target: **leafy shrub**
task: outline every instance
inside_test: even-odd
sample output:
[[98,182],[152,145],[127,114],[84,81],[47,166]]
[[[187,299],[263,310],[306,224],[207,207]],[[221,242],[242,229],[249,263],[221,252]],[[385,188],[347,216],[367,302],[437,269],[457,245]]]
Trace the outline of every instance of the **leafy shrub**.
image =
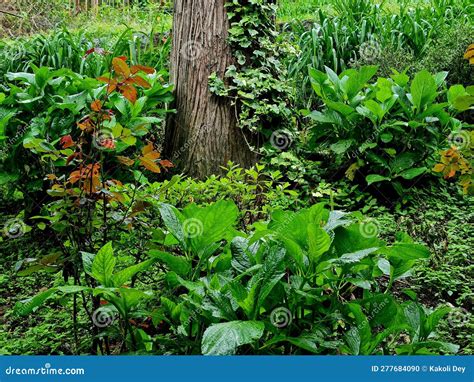
[[[330,212],[321,204],[295,212],[274,210],[270,221],[255,223],[251,234],[235,231],[239,211],[233,202],[221,201],[203,208],[192,204],[180,211],[168,204],[161,203],[159,207],[165,228],[155,235],[147,259],[129,267],[115,270],[118,261],[109,242],[96,255],[82,253],[84,276],[93,278],[98,286],[70,285],[54,287],[26,301],[19,302],[15,308],[17,314],[26,315],[57,294],[93,293],[111,305],[102,305],[102,309],[110,309],[108,314],[120,317],[118,324],[120,336],[126,339],[126,345],[130,350],[161,352],[160,343],[172,354],[228,354],[252,352],[271,354],[333,354],[339,351],[346,354],[384,354],[394,351],[400,354],[423,354],[458,351],[455,345],[435,341],[431,338],[439,321],[450,311],[446,306],[430,312],[414,301],[399,302],[388,292],[393,282],[406,276],[418,259],[429,257],[429,252],[402,234],[392,246],[367,233],[363,221],[358,223],[358,217],[335,211]],[[143,309],[152,295],[133,287],[126,287],[135,275],[148,269],[155,263],[161,264],[164,274],[158,307],[152,312]],[[148,313],[158,333],[157,338],[130,323],[143,318]],[[408,343],[397,343],[397,338],[402,332],[409,336]],[[111,326],[105,330],[113,337],[115,329]],[[376,281],[385,277],[388,284]]]
[[337,164],[346,163],[346,174],[349,179],[354,179],[356,173],[361,171],[366,177],[367,184],[389,181],[401,196],[404,192],[403,185],[425,173],[434,162],[433,154],[446,144],[449,135],[460,130],[463,124],[452,116],[457,112],[453,106],[460,95],[457,87],[451,87],[447,93],[447,102],[437,103],[439,97],[446,97],[446,91],[443,86],[447,73],[443,72],[433,75],[425,71],[418,72],[412,80],[404,73],[397,73],[388,78],[378,78],[375,84],[367,85],[377,71],[377,66],[368,66],[358,70],[350,69],[338,75],[328,67],[324,73],[315,69],[310,70],[312,85],[316,93],[325,102],[322,111],[304,112],[315,124],[313,131],[313,148],[320,146],[327,148],[335,155]]
[[[1,175],[0,184],[15,182],[22,191],[32,196],[26,200],[36,205],[40,199],[44,198],[45,184],[44,179],[52,167],[60,168],[66,166],[77,158],[78,153],[71,148],[79,147],[72,144],[73,140],[77,138],[73,131],[87,130],[87,112],[98,96],[103,96],[110,87],[99,80],[83,76],[68,69],[52,70],[47,67],[38,68],[32,64],[33,73],[8,73],[9,84],[5,94],[0,92],[0,140],[3,170]],[[131,90],[123,93],[137,102],[133,104],[127,103],[123,98],[113,93],[109,99],[112,114],[107,126],[100,131],[94,131],[95,137],[108,136],[117,139],[118,151],[122,152],[135,145],[137,138],[147,134],[147,127],[152,124],[160,125],[166,111],[156,107],[172,100],[171,87],[163,81],[162,73],[155,73],[148,79],[151,84],[141,79],[140,84],[147,87],[140,91],[139,96]],[[58,143],[62,144],[62,150],[55,147]],[[99,111],[99,103],[94,107]],[[35,191],[41,195],[34,196]],[[74,128],[77,122],[79,129]]]
[[471,37],[474,32],[472,25],[459,24],[451,26],[427,43],[426,47],[421,54],[415,54],[409,48],[390,45],[381,50],[376,55],[364,55],[360,57],[355,61],[351,63],[351,67],[358,68],[367,65],[379,65],[378,76],[387,77],[391,75],[394,69],[400,72],[407,70],[407,74],[413,75],[424,69],[432,73],[443,71],[449,72],[447,79],[448,84],[462,84],[465,86],[469,85],[472,81],[473,70],[463,58],[463,54],[467,45],[471,42]]
[[[426,6],[419,4],[414,8],[408,1],[400,2],[398,11],[385,10],[384,4],[375,4],[369,0],[335,1],[337,11],[335,17],[328,11],[319,10],[315,15],[315,23],[308,28],[306,24],[293,23],[288,25],[289,36],[298,48],[299,54],[289,57],[288,64],[290,76],[293,80],[298,105],[308,108],[316,105],[311,93],[311,83],[307,71],[308,66],[322,71],[326,65],[338,74],[359,61],[359,66],[370,64],[401,64],[401,72],[407,66],[420,60],[427,54],[426,63],[433,66],[425,68],[433,72],[446,69],[433,70],[445,65],[437,61],[459,63],[459,59],[455,54],[460,45],[455,44],[455,48],[451,47],[452,41],[448,37],[456,36],[460,44],[462,39],[468,37],[462,33],[471,29],[469,19],[474,9],[468,1],[434,1]],[[436,57],[441,46],[446,58]],[[413,62],[407,61],[403,67],[404,51],[407,58],[413,57]],[[460,75],[464,76],[465,70],[459,67]],[[388,57],[391,52],[395,52],[394,57]],[[452,80],[457,81],[457,74]],[[415,67],[419,70],[426,67]],[[396,58],[402,58],[399,63]]]

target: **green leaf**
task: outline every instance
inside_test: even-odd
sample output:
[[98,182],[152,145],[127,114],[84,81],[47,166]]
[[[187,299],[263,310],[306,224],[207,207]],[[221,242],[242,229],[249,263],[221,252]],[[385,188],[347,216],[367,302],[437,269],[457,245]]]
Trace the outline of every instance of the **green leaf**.
[[23,316],[30,314],[35,308],[41,305],[50,297],[57,292],[57,288],[51,288],[31,298],[17,302],[14,308],[14,313],[18,315]]
[[330,249],[331,243],[331,239],[329,235],[326,231],[315,224],[309,224],[307,228],[308,241],[309,249],[308,251],[310,259],[314,262],[317,262],[322,255]]
[[409,180],[414,178],[426,172],[427,168],[425,167],[422,167],[418,168],[414,168],[407,170],[404,171],[399,175],[405,179]]
[[90,253],[81,251],[81,254],[84,271],[88,274],[92,276],[92,266],[95,255],[95,254]]
[[262,337],[264,329],[264,323],[257,321],[230,321],[232,322],[221,323],[212,325],[206,329],[203,336],[201,349],[203,355],[231,355],[236,353],[238,347],[258,340]]
[[449,88],[447,95],[448,101],[450,105],[454,105],[455,100],[460,96],[468,95],[463,85],[457,84],[459,85],[454,85]]
[[461,95],[463,96],[459,96],[454,100],[453,104],[454,108],[458,110],[459,111],[465,111],[469,109],[474,106],[474,95]]
[[372,337],[370,324],[367,318],[363,312],[362,308],[359,304],[355,303],[349,303],[345,306],[349,314],[354,317],[356,325],[349,330],[345,335],[346,342],[349,346],[351,350],[353,355],[357,355],[361,354],[366,355],[366,350],[370,347],[371,337]]
[[436,98],[437,94],[437,85],[434,77],[426,70],[422,70],[422,71],[416,74],[410,88],[411,92],[412,102],[418,112],[426,105],[431,102]]
[[429,249],[422,245],[418,244],[401,243],[397,243],[392,246],[379,249],[379,252],[388,256],[389,260],[392,258],[398,259],[406,261],[418,259],[423,258],[430,258],[430,253]]
[[365,249],[351,253],[344,254],[340,257],[336,259],[331,259],[330,262],[332,263],[339,264],[343,265],[356,263],[379,249],[378,247],[373,247],[375,248],[371,248]]
[[388,177],[386,177],[379,175],[375,174],[371,174],[366,177],[367,184],[370,185],[377,182],[387,181],[392,180]]
[[194,253],[201,255],[213,244],[219,242],[224,239],[233,239],[233,227],[236,223],[238,215],[238,209],[233,201],[221,200],[206,207],[199,207],[192,203],[182,211],[183,219],[183,232],[184,238]]
[[179,276],[184,276],[190,273],[191,269],[191,265],[185,257],[175,256],[169,253],[157,250],[151,250],[147,253],[153,257],[162,262],[170,269],[170,271],[176,272]]
[[126,268],[120,271],[113,275],[112,279],[114,287],[121,287],[126,283],[131,280],[134,275],[147,269],[158,260],[153,259],[145,261]]
[[182,224],[181,222],[182,218],[180,219],[181,215],[177,209],[169,204],[161,203],[159,206],[160,213],[165,225],[168,229],[178,241],[184,245],[185,244]]
[[350,139],[346,140],[341,140],[336,143],[331,145],[330,147],[332,151],[339,155],[344,154],[351,146],[354,142],[354,140]]
[[398,174],[404,170],[411,168],[415,163],[417,159],[417,158],[416,154],[408,152],[406,152],[401,154],[396,157],[391,161],[390,166],[392,173]]
[[92,265],[92,274],[95,279],[101,284],[105,286],[112,286],[111,280],[114,269],[116,262],[113,252],[112,241],[103,246],[94,258]]

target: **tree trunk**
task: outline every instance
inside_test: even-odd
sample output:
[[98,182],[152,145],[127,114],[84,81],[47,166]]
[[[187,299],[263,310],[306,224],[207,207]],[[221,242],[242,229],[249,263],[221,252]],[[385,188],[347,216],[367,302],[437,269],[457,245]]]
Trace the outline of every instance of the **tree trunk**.
[[174,0],[173,46],[171,57],[171,81],[175,86],[175,107],[177,114],[169,118],[167,124],[165,152],[177,166],[187,174],[200,178],[222,172],[220,167],[231,161],[243,167],[251,166],[256,160],[256,154],[252,152],[242,130],[237,126],[237,111],[228,99],[210,94],[208,86],[208,78],[213,73],[217,73],[218,77],[223,78],[227,67],[234,62],[227,41],[229,23],[224,6],[225,0]]

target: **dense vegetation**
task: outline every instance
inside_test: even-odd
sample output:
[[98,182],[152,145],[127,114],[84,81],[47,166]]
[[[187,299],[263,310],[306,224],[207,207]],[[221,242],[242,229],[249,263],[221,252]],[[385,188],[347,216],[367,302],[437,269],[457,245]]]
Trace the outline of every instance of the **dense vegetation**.
[[[172,1],[146,1],[123,8],[105,6],[73,13],[62,0],[36,0],[14,4],[0,15],[0,204],[1,215],[0,353],[9,354],[472,354],[473,214],[473,123],[474,6],[467,0],[400,1],[328,0],[233,1],[226,4],[230,23],[228,42],[235,59],[222,78],[215,72],[209,78],[209,88],[214,96],[232,100],[239,128],[257,138],[251,145],[260,160],[250,169],[222,159],[222,172],[198,180],[180,172],[181,151],[166,152],[166,121],[175,114],[170,73]],[[34,11],[54,7],[52,15]]]

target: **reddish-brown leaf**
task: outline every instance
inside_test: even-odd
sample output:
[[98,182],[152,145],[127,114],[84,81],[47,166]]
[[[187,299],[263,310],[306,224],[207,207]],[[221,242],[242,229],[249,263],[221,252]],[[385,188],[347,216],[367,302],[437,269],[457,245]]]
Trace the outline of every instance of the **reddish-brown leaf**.
[[71,135],[66,135],[61,138],[60,143],[63,149],[64,149],[75,146],[75,143],[72,138]]
[[134,104],[136,102],[137,96],[137,90],[131,85],[126,85],[119,88],[122,95],[126,98],[132,103]]
[[173,163],[168,160],[161,160],[160,163],[161,166],[165,168],[169,168],[174,167]]
[[130,69],[124,60],[118,57],[114,57],[112,61],[112,65],[116,73],[124,77],[124,78],[128,78],[130,75]]
[[100,100],[96,100],[91,103],[91,109],[96,112],[100,112],[98,111],[102,110],[102,102]]
[[140,71],[145,73],[147,74],[151,74],[155,73],[155,69],[153,68],[141,65],[133,65],[130,69],[132,74],[135,74]]
[[131,166],[136,162],[130,158],[123,156],[118,156],[116,157],[119,162],[127,166]]
[[142,87],[146,89],[148,89],[151,87],[150,83],[141,77],[137,76],[136,76],[132,78],[132,81],[137,85]]

